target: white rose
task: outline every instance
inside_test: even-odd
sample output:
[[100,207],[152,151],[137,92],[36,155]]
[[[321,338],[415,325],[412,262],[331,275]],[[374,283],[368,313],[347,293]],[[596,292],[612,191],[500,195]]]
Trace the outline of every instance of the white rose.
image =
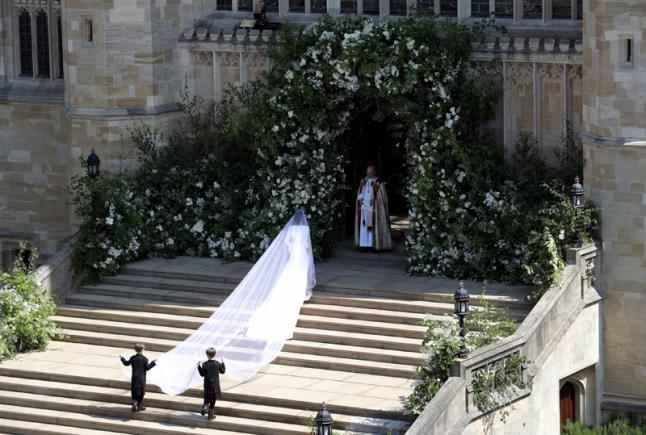
[[114,221],[115,220],[111,217],[107,217],[109,218],[106,218],[106,224],[110,226],[113,225]]

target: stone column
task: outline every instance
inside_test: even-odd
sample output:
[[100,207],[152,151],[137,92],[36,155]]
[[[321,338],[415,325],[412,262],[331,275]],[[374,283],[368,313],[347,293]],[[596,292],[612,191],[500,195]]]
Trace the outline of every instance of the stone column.
[[543,0],[543,22],[547,22],[552,20],[552,0]]
[[[512,84],[510,66],[508,62],[503,61],[502,64],[503,86],[503,123],[504,145],[504,149],[508,151],[512,149],[513,142],[512,133],[512,122],[511,120],[513,99],[512,98]],[[509,157],[509,152],[507,152],[507,153]]]
[[338,16],[340,13],[340,0],[327,0],[327,13],[332,16]]
[[213,81],[214,97],[214,101],[218,102],[222,100],[223,96],[223,83],[222,62],[221,55],[213,49],[212,53],[213,69]]
[[457,17],[459,20],[464,19],[470,17],[471,13],[471,0],[458,0],[458,4]]
[[54,24],[52,3],[48,2],[47,12],[48,34],[49,62],[50,80],[54,80],[57,77],[55,64],[56,54],[56,46],[57,46],[55,37],[56,31]]
[[37,40],[38,36],[37,31],[36,12],[32,9],[30,12],[30,17],[32,44],[32,56],[33,74],[33,78],[37,78],[39,74],[38,67],[38,49]]
[[561,67],[561,83],[562,105],[562,128],[564,137],[567,132],[567,127],[570,116],[569,111],[570,92],[568,80],[568,65],[564,63]]
[[532,93],[533,115],[533,132],[536,139],[540,145],[541,141],[540,118],[541,82],[540,75],[538,72],[538,66],[535,61],[532,65]]
[[239,61],[240,69],[240,84],[243,85],[247,83],[248,81],[249,74],[248,67],[248,59],[247,59],[249,55],[248,51],[244,50],[243,49],[240,53],[240,63]]
[[279,16],[284,17],[282,16],[287,16],[287,15],[289,11],[289,0],[279,0]]

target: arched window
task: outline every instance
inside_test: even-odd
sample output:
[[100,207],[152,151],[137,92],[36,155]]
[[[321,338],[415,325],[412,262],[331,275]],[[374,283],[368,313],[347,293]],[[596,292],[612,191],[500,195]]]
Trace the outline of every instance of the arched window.
[[36,21],[37,35],[38,72],[39,77],[44,78],[50,78],[50,60],[49,39],[48,18],[45,11],[41,10],[37,15]]
[[20,70],[21,75],[30,77],[33,76],[33,59],[32,46],[31,23],[31,16],[27,10],[22,10],[19,17],[19,38],[20,60],[21,69]]

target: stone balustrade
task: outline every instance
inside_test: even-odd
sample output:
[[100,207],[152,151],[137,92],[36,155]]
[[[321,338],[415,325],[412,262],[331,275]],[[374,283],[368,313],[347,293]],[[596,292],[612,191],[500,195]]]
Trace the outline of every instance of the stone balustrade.
[[546,292],[512,336],[477,350],[465,358],[457,361],[453,369],[453,375],[428,405],[423,413],[408,431],[406,435],[439,434],[461,434],[470,422],[482,417],[485,413],[477,408],[473,401],[472,381],[479,370],[485,370],[502,364],[513,355],[525,356],[529,364],[523,371],[526,387],[517,389],[511,397],[507,397],[507,403],[519,400],[532,394],[532,379],[580,313],[588,306],[599,302],[600,298],[593,285],[594,260],[597,255],[596,246],[590,245],[580,249],[568,251],[568,265],[562,274],[560,282]]
[[75,237],[73,237],[65,242],[57,252],[48,259],[46,263],[38,267],[34,273],[34,278],[36,282],[43,290],[51,295],[57,303],[62,303],[66,297],[78,284],[78,277],[74,276],[72,268],[72,262],[73,246]]

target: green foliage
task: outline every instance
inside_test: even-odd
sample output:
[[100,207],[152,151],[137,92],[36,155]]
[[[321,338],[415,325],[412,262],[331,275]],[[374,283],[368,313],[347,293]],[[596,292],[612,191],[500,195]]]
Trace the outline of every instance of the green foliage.
[[[418,368],[418,381],[413,391],[406,401],[406,409],[413,415],[420,415],[426,406],[437,393],[449,377],[451,368],[461,347],[460,331],[457,322],[448,318],[444,321],[428,319],[423,322],[427,329],[423,343],[427,354],[427,360],[425,364]],[[513,334],[518,326],[505,310],[496,306],[485,299],[483,294],[480,305],[464,320],[467,331],[465,338],[466,349],[470,352]]]
[[588,428],[579,423],[574,423],[570,422],[562,429],[562,435],[646,435],[646,427],[643,426],[639,427],[631,425],[625,420],[616,420],[606,425],[601,427]]
[[[48,318],[55,313],[54,301],[35,283],[32,269],[35,265],[36,255],[35,251],[23,245],[20,250],[16,264],[11,272],[0,273],[0,359],[8,358],[17,353],[44,348],[52,337],[56,335],[55,324]],[[22,261],[27,258],[31,258],[29,262]]]
[[[526,358],[517,354],[513,354],[496,362],[491,365],[474,372],[471,386],[473,397],[473,401],[479,410],[485,412],[490,412],[509,403],[515,396],[516,390],[525,388],[525,379],[523,373],[525,366],[527,362]],[[504,421],[510,411],[504,409],[500,418]]]
[[471,48],[490,24],[472,28],[427,17],[375,23],[367,19],[326,17],[306,30],[287,25],[271,51],[272,67],[262,79],[240,89],[231,89],[222,104],[212,105],[184,94],[182,104],[184,115],[177,126],[164,134],[141,125],[130,133],[140,152],[139,167],[129,174],[103,175],[95,181],[82,176],[74,181],[75,200],[82,225],[75,255],[75,267],[92,279],[117,272],[124,263],[145,256],[207,255],[228,258],[256,259],[296,209],[302,208],[308,217],[316,257],[330,252],[343,208],[340,191],[345,182],[343,134],[370,110],[402,127],[401,148],[406,154],[406,191],[412,224],[406,242],[411,273],[526,283],[542,289],[550,287],[562,269],[564,247],[576,238],[576,229],[593,226],[594,212],[575,214],[566,191],[556,185],[541,163],[529,138],[519,144],[511,177],[504,177],[502,149],[487,142],[480,126],[491,116],[497,100],[497,86],[485,71],[488,66],[471,63]]

